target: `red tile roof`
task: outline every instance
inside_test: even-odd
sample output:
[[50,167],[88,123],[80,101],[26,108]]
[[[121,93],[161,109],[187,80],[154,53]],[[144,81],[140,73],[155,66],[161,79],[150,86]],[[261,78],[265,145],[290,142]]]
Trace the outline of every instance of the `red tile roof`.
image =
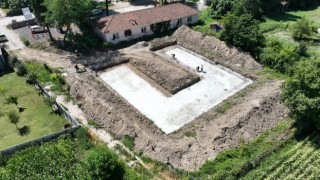
[[127,13],[118,14],[102,18],[97,21],[97,27],[103,32],[111,32],[113,33],[122,31],[136,27],[141,27],[149,25],[160,22],[168,21],[174,19],[178,19],[184,17],[195,15],[200,12],[188,6],[184,5],[180,3],[175,3],[173,4],[165,5],[152,8],[129,12]]

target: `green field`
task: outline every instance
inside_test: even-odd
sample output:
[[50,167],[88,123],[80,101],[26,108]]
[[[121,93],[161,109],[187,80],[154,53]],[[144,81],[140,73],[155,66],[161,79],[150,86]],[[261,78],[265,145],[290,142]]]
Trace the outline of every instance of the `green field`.
[[320,136],[312,135],[304,140],[295,142],[287,146],[277,153],[273,155],[264,161],[260,167],[255,170],[250,172],[244,179],[306,179],[320,179],[320,149],[319,151],[320,143]]
[[67,121],[63,116],[54,114],[52,112],[52,108],[44,102],[43,97],[39,95],[34,86],[28,85],[26,83],[25,78],[17,76],[16,73],[11,73],[0,77],[0,87],[4,87],[7,91],[5,94],[6,98],[13,96],[18,97],[18,106],[25,108],[23,112],[19,113],[20,117],[20,121],[17,125],[18,128],[25,126],[29,127],[29,132],[25,135],[20,135],[18,130],[15,125],[10,123],[6,114],[7,113],[12,110],[18,112],[18,108],[13,104],[6,104],[5,98],[0,94],[0,111],[4,113],[4,116],[0,117],[0,149],[2,149],[21,143],[43,136],[44,136],[63,129]]

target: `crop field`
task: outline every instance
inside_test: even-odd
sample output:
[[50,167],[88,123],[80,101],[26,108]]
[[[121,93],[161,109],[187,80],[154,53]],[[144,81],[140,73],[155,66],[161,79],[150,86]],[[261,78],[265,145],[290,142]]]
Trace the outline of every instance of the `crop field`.
[[250,172],[244,179],[306,179],[320,179],[320,151],[319,149],[320,145],[319,143],[320,137],[316,135],[312,135],[304,140],[299,141],[287,146],[283,149],[277,153],[270,156],[267,160],[263,162],[261,166],[255,170]]

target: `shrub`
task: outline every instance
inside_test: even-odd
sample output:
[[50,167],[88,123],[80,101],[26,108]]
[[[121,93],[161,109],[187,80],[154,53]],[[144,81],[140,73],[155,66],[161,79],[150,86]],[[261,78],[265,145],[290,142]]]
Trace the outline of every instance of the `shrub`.
[[292,68],[296,62],[300,61],[300,57],[297,50],[297,47],[293,46],[294,45],[284,43],[279,41],[280,40],[271,39],[273,40],[268,41],[266,46],[262,51],[259,57],[261,63],[282,73],[290,73],[292,72]]
[[20,39],[23,43],[25,46],[29,46],[30,44],[30,43],[25,37],[21,37]]
[[306,39],[313,35],[316,31],[316,29],[313,25],[313,21],[311,21],[303,17],[303,18],[297,21],[292,27],[292,37],[295,39]]
[[86,177],[90,179],[123,179],[125,172],[124,164],[118,159],[117,155],[105,146],[98,146],[98,147],[91,149],[86,155],[84,159],[84,163],[85,169],[84,169],[82,177]]
[[28,73],[26,68],[22,62],[20,62],[16,64],[16,71],[17,75],[22,76],[26,75]]
[[112,46],[114,44],[111,42],[104,42],[103,45],[104,48],[108,48]]
[[12,68],[16,67],[16,66],[19,62],[18,58],[15,56],[10,56],[8,60],[8,65]]
[[134,139],[131,137],[127,135],[126,134],[123,138],[122,142],[128,149],[132,150],[134,146]]
[[50,75],[50,79],[52,80],[56,80],[58,77],[59,76],[55,73],[54,73]]
[[29,84],[33,85],[37,82],[38,74],[37,73],[33,71],[33,72],[28,73],[28,74],[26,78],[26,82]]

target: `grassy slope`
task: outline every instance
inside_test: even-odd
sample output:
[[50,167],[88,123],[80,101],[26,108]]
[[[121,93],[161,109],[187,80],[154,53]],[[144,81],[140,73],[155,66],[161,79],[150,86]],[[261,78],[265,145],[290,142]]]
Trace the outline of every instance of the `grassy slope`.
[[[25,108],[24,112],[20,113],[20,121],[18,124],[18,128],[26,125],[30,126],[30,133],[26,136],[20,136],[14,124],[9,123],[6,116],[0,117],[0,149],[1,149],[46,135],[57,131],[63,129],[63,125],[67,123],[66,119],[62,116],[51,114],[51,107],[44,103],[42,96],[38,95],[34,87],[26,84],[25,79],[21,77],[18,77],[15,73],[11,73],[0,77],[0,86],[5,87],[8,89],[6,96],[14,96],[18,97],[18,106],[21,106]],[[3,96],[0,96],[0,107],[2,111],[7,112],[11,110],[18,110],[14,105],[10,105],[4,104],[5,101]]]

